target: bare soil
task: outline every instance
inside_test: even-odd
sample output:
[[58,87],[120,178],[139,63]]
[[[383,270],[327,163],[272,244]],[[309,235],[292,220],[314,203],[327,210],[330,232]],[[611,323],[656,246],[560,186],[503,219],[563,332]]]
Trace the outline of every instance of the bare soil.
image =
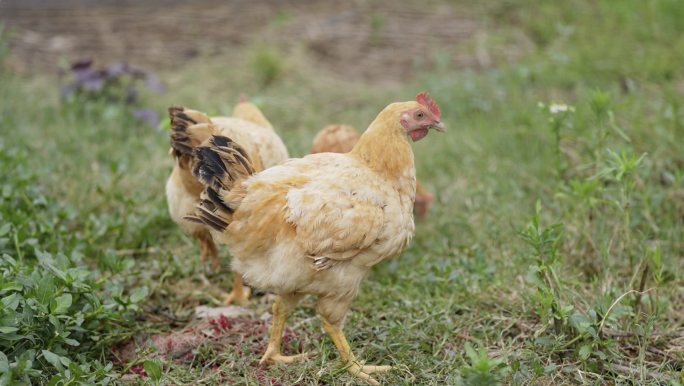
[[136,2],[55,0],[50,2],[6,0],[0,2],[0,17],[14,33],[11,42],[13,56],[11,62],[14,67],[23,70],[54,70],[60,56],[70,61],[89,56],[104,65],[121,61],[152,69],[174,68],[201,56],[229,54],[238,47],[253,43],[270,43],[286,50],[303,49],[315,63],[335,74],[367,80],[405,80],[412,77],[418,68],[429,68],[440,55],[456,67],[488,66],[490,59],[473,50],[482,26],[467,11],[451,3],[424,1],[358,1],[301,0],[285,1],[267,0],[245,1],[140,1]]

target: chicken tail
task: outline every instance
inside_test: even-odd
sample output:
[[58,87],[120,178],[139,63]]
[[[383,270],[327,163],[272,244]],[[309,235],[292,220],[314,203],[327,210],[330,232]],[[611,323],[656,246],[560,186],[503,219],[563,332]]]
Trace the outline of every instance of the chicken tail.
[[211,137],[212,134],[216,134],[217,130],[212,123],[209,117],[202,112],[191,110],[181,106],[172,106],[167,109],[171,120],[171,144],[175,158],[187,157],[190,158],[194,157],[193,151],[202,143]]
[[193,175],[206,187],[201,196],[201,201],[196,207],[197,209],[194,214],[189,214],[182,218],[190,221],[204,224],[220,232],[224,232],[232,220],[232,214],[240,202],[229,202],[225,200],[229,192],[241,181],[256,173],[255,167],[244,148],[229,138],[223,136],[215,135],[209,140],[209,146],[201,146],[194,150],[194,155],[197,161],[193,169]]

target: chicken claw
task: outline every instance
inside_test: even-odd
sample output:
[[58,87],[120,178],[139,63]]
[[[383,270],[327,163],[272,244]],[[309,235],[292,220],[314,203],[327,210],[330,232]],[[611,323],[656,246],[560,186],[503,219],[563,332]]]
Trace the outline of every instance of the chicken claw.
[[225,294],[221,305],[227,306],[225,305],[230,305],[236,302],[241,305],[247,302],[251,293],[251,288],[244,286],[242,291],[239,291],[237,294],[234,290],[229,293]]
[[260,361],[260,365],[267,363],[270,364],[278,363],[291,364],[298,360],[307,360],[309,355],[305,353],[293,356],[284,356],[280,354],[282,338],[285,322],[290,311],[297,303],[301,295],[296,295],[284,296],[278,295],[273,305],[273,322],[270,333],[269,343],[266,351]]
[[306,353],[296,355],[292,356],[285,356],[275,352],[273,349],[269,348],[264,354],[259,363],[261,365],[266,364],[270,364],[272,365],[276,363],[289,364],[302,360],[308,360],[308,354]]
[[358,378],[366,380],[369,384],[374,385],[379,385],[380,383],[376,380],[372,378],[369,374],[377,372],[385,372],[391,370],[393,366],[362,366],[357,364],[353,364],[346,370],[352,375]]
[[360,366],[360,370],[366,373],[385,372],[390,370],[394,367],[387,365],[380,366],[374,365],[363,365],[363,362],[360,362],[358,366]]
[[250,287],[244,286],[243,281],[241,275],[234,272],[233,275],[233,290],[229,293],[225,295],[223,300],[222,305],[228,305],[234,302],[238,302],[239,304],[243,304],[247,302],[251,293]]
[[363,379],[371,385],[379,385],[380,383],[376,380],[372,378],[369,374],[377,372],[385,372],[391,370],[393,366],[365,366],[357,361],[342,331],[331,324],[324,317],[324,328],[333,341],[339,352],[341,359],[346,361],[349,365],[347,371],[352,375],[358,378]]

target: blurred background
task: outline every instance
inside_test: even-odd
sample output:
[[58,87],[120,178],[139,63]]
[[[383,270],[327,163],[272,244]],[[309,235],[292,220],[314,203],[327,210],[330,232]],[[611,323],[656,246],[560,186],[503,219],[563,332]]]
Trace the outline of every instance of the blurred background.
[[494,59],[485,50],[486,29],[470,7],[454,3],[339,1],[175,1],[171,0],[123,1],[98,1],[70,0],[30,1],[3,1],[0,6],[8,28],[16,32],[10,41],[14,56],[10,64],[21,70],[35,69],[52,70],[60,58],[74,60],[86,55],[101,63],[124,61],[155,70],[181,67],[196,59],[234,54],[241,47],[257,44],[270,44],[285,52],[299,51],[327,72],[348,79],[383,81],[404,81],[415,76],[416,68],[431,68],[436,60],[461,67],[486,67],[492,65],[494,60],[516,60],[532,42],[523,35],[513,37],[505,51],[499,51]]

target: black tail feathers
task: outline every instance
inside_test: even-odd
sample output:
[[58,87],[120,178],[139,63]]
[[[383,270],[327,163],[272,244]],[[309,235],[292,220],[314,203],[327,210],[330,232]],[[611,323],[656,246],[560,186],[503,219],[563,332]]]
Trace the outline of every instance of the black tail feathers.
[[229,138],[215,135],[209,140],[209,146],[200,146],[194,152],[194,156],[198,160],[193,169],[193,174],[202,184],[213,189],[218,192],[220,189],[229,190],[233,188],[235,182],[245,179],[255,173],[255,169],[249,157],[244,148]]
[[196,212],[183,217],[189,221],[202,223],[218,231],[223,232],[231,222],[233,213],[236,208],[227,204],[223,198],[237,183],[255,173],[255,169],[246,151],[238,144],[229,138],[215,135],[209,141],[209,146],[200,146],[194,150],[194,156],[197,161],[192,171],[194,176],[206,187],[202,195],[202,200],[197,206]]
[[201,140],[201,138],[194,140],[188,131],[188,127],[202,123],[211,123],[209,117],[202,113],[197,111],[191,110],[181,106],[172,106],[167,109],[171,120],[171,145],[174,150],[176,157],[193,155],[193,151]]

